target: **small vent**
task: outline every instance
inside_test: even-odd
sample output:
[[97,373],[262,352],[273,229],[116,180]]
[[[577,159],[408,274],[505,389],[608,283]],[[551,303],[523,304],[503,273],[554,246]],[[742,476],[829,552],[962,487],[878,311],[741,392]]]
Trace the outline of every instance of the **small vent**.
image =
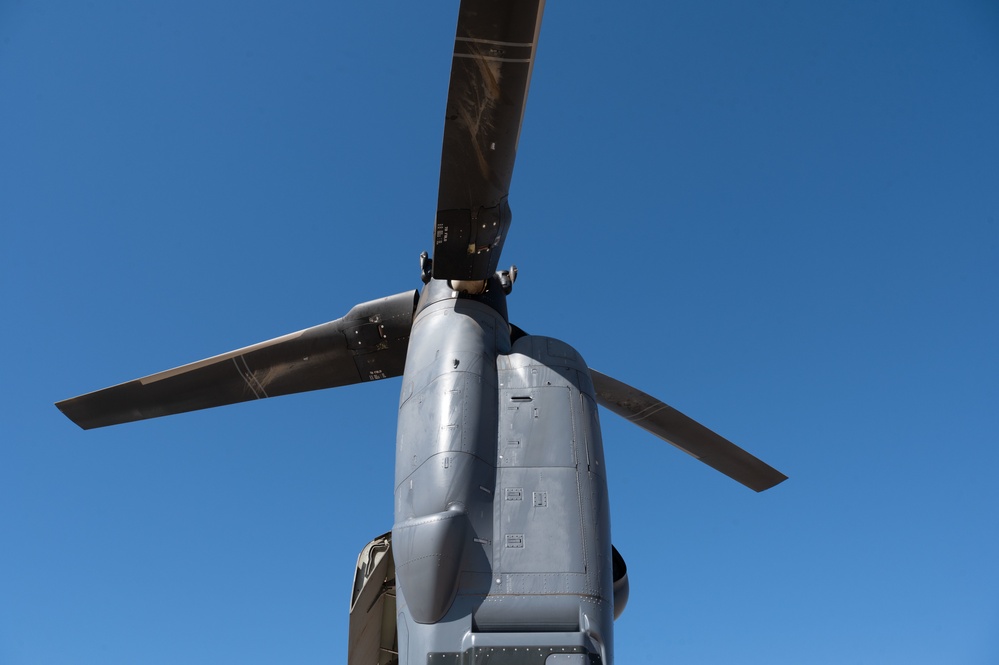
[[521,501],[523,498],[523,488],[506,488],[506,501]]
[[508,534],[505,536],[506,546],[507,548],[511,548],[520,549],[524,548],[524,534]]

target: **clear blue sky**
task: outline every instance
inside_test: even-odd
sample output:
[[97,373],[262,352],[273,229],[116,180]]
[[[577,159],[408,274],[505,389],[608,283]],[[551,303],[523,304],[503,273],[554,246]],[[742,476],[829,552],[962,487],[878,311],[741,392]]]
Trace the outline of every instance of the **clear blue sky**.
[[[631,602],[616,628],[618,663],[917,664],[999,663],[999,4],[983,0],[552,2],[547,8],[510,199],[515,219],[501,262],[521,268],[510,317],[526,330],[566,339],[595,367],[661,397],[789,474],[785,484],[758,496],[606,412],[602,414],[616,543],[630,564]],[[5,378],[0,409],[0,664],[343,663],[352,569],[360,547],[391,527],[397,379],[87,432],[60,416],[52,402],[339,317],[355,303],[418,287],[418,254],[431,245],[443,116],[457,3],[93,2],[6,0],[0,4],[0,285]]]

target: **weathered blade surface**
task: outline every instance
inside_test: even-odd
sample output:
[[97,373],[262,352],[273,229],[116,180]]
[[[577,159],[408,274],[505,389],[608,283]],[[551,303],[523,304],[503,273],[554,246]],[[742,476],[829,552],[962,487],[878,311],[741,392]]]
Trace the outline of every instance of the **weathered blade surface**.
[[433,276],[438,279],[484,280],[495,272],[510,220],[510,210],[507,201],[544,4],[544,0],[461,0],[446,111],[437,217],[435,226]]
[[721,436],[659,400],[639,390],[590,368],[599,404],[625,418],[733,479],[758,492],[768,489],[787,479],[783,474]]
[[55,405],[83,430],[274,396],[347,385],[402,375],[418,291],[411,291],[354,306],[343,318],[247,347],[60,402]]

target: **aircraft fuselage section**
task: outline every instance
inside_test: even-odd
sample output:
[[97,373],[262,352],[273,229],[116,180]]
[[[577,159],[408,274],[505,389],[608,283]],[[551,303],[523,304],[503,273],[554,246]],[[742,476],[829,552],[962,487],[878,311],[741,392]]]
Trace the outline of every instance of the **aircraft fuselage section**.
[[610,662],[613,614],[612,567],[606,483],[594,392],[586,365],[572,347],[551,338],[524,336],[512,343],[502,293],[495,283],[485,296],[457,296],[442,282],[432,281],[424,291],[411,334],[400,404],[395,485],[395,521],[392,537],[396,571],[400,663],[426,663],[431,654],[449,659],[470,650],[497,649],[489,661],[503,665],[502,647],[527,647]]

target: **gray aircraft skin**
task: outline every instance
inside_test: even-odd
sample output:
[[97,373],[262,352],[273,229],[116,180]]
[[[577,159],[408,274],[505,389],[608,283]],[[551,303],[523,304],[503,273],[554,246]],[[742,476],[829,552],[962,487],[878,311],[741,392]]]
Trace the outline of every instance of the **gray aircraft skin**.
[[461,0],[447,104],[433,257],[421,255],[423,289],[359,304],[342,319],[57,403],[59,409],[82,428],[88,429],[256,399],[402,376],[396,448],[394,525],[361,550],[350,605],[348,665],[436,664],[453,665],[588,665],[613,663],[613,624],[627,603],[628,581],[624,559],[611,544],[610,513],[597,405],[609,409],[758,492],[786,480],[780,472],[654,397],[587,367],[579,352],[560,340],[527,334],[509,322],[506,304],[517,270],[496,271],[511,217],[507,198],[541,19],[543,0]]
[[[501,310],[484,298],[458,296],[445,282],[434,280],[425,287],[413,326],[400,403],[395,486],[395,522],[392,533],[397,589],[398,627],[400,662],[461,662],[461,654],[491,654],[490,662],[534,662],[553,653],[564,654],[563,662],[599,654],[599,662],[611,662],[614,604],[609,514],[595,392],[584,362],[571,346],[547,337],[523,336],[511,341],[510,327]],[[516,658],[503,647],[530,649],[531,659]],[[486,294],[502,293],[495,278]]]

